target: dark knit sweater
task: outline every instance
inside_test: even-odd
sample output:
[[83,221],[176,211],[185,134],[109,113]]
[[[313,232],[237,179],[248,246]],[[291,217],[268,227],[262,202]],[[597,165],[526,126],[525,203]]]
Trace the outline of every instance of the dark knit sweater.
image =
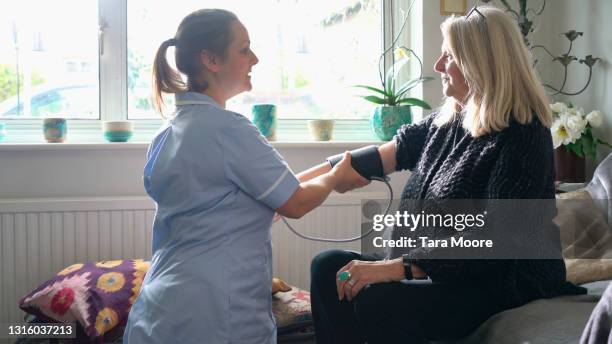
[[[432,114],[418,124],[406,125],[399,129],[395,138],[397,150],[397,170],[411,170],[412,174],[406,184],[401,197],[402,200],[419,199],[554,199],[554,165],[551,132],[536,119],[525,125],[512,121],[509,127],[501,131],[475,138],[461,126],[462,117],[458,115],[449,123],[439,127],[432,123],[437,114]],[[538,298],[585,293],[584,289],[565,282],[566,272],[563,259],[504,259],[428,259],[416,258],[411,261],[423,270],[434,282],[453,283],[474,283],[480,288],[487,288],[498,295],[505,307],[514,307]]]

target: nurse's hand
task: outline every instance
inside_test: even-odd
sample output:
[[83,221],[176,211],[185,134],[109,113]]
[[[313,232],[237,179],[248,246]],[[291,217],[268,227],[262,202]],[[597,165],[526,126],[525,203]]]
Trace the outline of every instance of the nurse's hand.
[[368,185],[371,181],[365,178],[358,173],[353,168],[351,164],[351,155],[347,152],[345,152],[343,158],[339,163],[335,165],[331,172],[336,178],[336,184],[334,190],[340,193],[344,193],[348,191]]

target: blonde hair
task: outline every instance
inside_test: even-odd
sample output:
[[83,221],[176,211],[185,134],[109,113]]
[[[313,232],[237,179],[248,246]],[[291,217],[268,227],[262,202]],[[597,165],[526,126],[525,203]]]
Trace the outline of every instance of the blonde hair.
[[552,116],[548,103],[548,97],[531,64],[530,54],[525,45],[517,24],[501,10],[491,6],[482,6],[477,8],[481,15],[475,11],[468,17],[450,17],[441,24],[441,30],[446,44],[464,77],[469,88],[469,92],[464,105],[452,98],[447,98],[434,123],[440,127],[450,121],[456,113],[457,106],[461,104],[464,114],[463,127],[476,137],[502,130],[508,127],[512,118],[522,124],[530,123],[534,116],[546,127],[550,127],[552,123]]

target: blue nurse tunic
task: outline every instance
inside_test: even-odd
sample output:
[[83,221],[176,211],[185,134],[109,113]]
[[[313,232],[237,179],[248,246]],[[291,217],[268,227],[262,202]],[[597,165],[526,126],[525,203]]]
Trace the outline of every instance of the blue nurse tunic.
[[143,283],[139,297],[131,309],[124,337],[126,343],[276,343],[276,327],[271,309],[272,252],[270,227],[275,209],[283,205],[298,187],[299,182],[283,159],[268,143],[245,116],[222,109],[212,98],[199,93],[185,92],[176,95],[177,112],[158,133],[149,148],[144,174],[145,189],[157,205],[153,229],[153,252],[152,263]]

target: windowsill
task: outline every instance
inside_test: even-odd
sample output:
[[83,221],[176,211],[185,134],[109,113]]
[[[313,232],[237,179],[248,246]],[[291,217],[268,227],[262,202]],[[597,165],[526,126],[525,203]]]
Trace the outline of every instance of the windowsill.
[[[145,150],[149,147],[149,142],[129,142],[123,143],[101,142],[86,143],[74,142],[65,142],[63,143],[0,143],[0,151],[34,151],[91,150]],[[304,148],[308,149],[329,148],[334,148],[353,149],[369,145],[380,145],[384,143],[383,141],[273,141],[269,143],[276,148]]]
[[[68,124],[68,135],[65,143],[45,143],[43,136],[40,123],[32,121],[20,123],[12,122],[7,125],[8,135],[4,141],[0,141],[0,151],[55,150],[135,150],[146,149],[161,125],[161,121],[140,121],[136,123],[136,129],[130,143],[109,143],[104,140],[99,121],[78,121],[74,120]],[[370,128],[369,120],[336,120],[334,126],[333,141],[315,141],[311,139],[305,120],[279,120],[277,130],[278,140],[270,143],[277,148],[356,148],[371,144],[383,144],[380,140],[375,137]]]

